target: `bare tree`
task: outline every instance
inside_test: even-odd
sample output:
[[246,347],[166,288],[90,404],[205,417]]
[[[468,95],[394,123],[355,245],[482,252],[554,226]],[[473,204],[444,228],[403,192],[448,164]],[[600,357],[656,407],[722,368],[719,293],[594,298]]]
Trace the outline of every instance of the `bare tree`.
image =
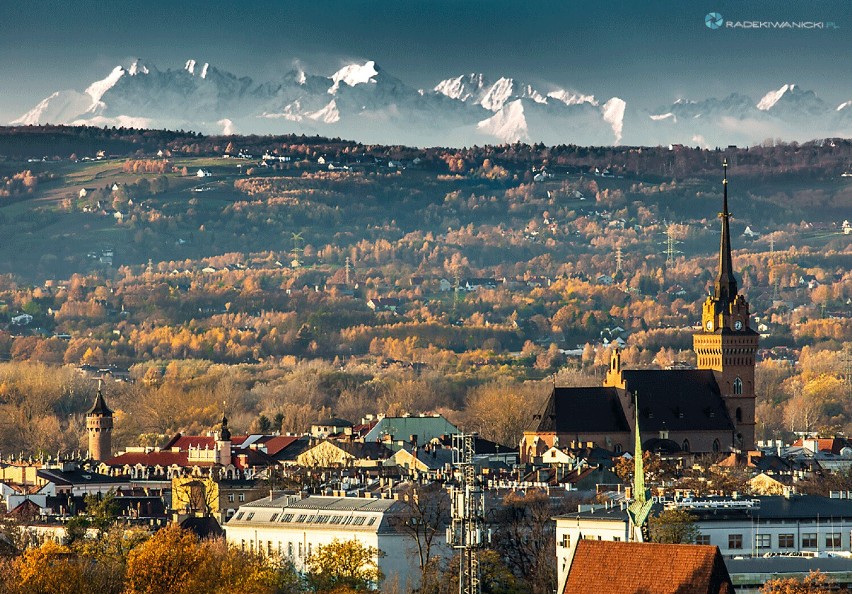
[[556,586],[556,570],[552,560],[555,556],[555,524],[553,516],[567,510],[561,502],[552,501],[546,493],[539,491],[530,491],[525,494],[511,493],[504,498],[503,506],[495,511],[494,524],[497,528],[493,541],[497,550],[513,574],[522,580],[533,594],[551,594]]
[[421,571],[421,584],[426,581],[429,570],[433,567],[436,549],[440,542],[439,535],[443,533],[449,521],[450,499],[448,494],[441,485],[434,483],[424,485],[412,483],[401,489],[400,498],[404,509],[393,518],[393,526],[411,538],[413,548],[417,551],[419,567]]

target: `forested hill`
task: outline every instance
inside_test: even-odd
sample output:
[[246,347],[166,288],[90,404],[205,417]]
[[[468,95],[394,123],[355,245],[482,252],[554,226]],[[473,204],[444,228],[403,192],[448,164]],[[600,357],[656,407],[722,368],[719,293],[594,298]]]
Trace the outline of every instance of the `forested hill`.
[[540,144],[516,144],[457,149],[367,145],[344,140],[300,135],[266,136],[206,136],[192,132],[179,131],[60,126],[36,126],[0,127],[0,160],[59,159],[93,157],[99,153],[112,157],[150,156],[162,151],[172,156],[206,156],[221,155],[230,143],[253,155],[288,152],[298,156],[326,155],[332,159],[350,161],[369,159],[420,159],[423,168],[450,171],[488,158],[496,164],[512,169],[545,164],[555,167],[607,170],[614,175],[636,175],[681,178],[691,176],[718,175],[721,158],[723,154],[737,166],[739,175],[763,177],[801,175],[817,178],[837,176],[852,171],[852,142],[848,139],[823,139],[800,144],[769,140],[761,146],[706,149],[678,145],[661,147],[635,147],[617,146],[583,147],[569,143],[551,147]]

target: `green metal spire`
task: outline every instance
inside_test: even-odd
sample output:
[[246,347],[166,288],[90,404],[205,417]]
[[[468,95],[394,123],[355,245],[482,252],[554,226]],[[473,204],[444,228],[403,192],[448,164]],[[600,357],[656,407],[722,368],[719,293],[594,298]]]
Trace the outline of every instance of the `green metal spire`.
[[650,491],[645,489],[643,455],[640,436],[638,395],[634,394],[635,418],[635,439],[634,460],[633,501],[628,507],[628,512],[634,528],[639,528],[644,534],[644,530],[653,502],[650,498]]
[[635,436],[634,459],[634,483],[633,487],[634,493],[634,499],[639,500],[640,498],[644,499],[645,490],[644,481],[644,474],[643,453],[641,443],[641,439],[639,427],[638,402],[637,397],[635,409]]

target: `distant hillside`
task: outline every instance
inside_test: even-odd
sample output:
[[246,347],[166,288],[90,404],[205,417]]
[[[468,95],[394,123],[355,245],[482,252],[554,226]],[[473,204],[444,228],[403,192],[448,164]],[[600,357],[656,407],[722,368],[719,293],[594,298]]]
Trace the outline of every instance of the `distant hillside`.
[[99,153],[113,157],[154,156],[161,151],[168,156],[222,156],[231,145],[235,157],[240,151],[260,158],[264,153],[287,154],[315,160],[324,155],[330,160],[344,162],[367,158],[420,160],[420,168],[451,173],[450,156],[461,160],[465,166],[489,158],[493,163],[517,169],[546,165],[592,172],[596,169],[614,175],[628,175],[667,179],[697,176],[719,176],[721,160],[727,156],[737,175],[762,178],[784,176],[835,177],[852,172],[852,142],[848,139],[828,139],[800,144],[796,143],[719,149],[702,149],[679,145],[650,147],[629,147],[527,144],[522,143],[476,146],[461,149],[371,145],[319,136],[292,135],[264,136],[248,135],[206,136],[192,132],[127,128],[49,125],[0,127],[0,160],[58,159],[94,157]]

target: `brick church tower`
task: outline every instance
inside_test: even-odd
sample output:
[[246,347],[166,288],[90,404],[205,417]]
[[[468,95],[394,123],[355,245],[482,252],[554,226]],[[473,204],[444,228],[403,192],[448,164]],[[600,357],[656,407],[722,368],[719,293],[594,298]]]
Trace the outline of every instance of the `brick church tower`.
[[730,418],[735,427],[734,444],[741,450],[747,451],[755,448],[755,360],[759,335],[750,326],[749,305],[744,296],[739,293],[732,262],[727,193],[727,160],[723,165],[725,172],[723,182],[723,210],[720,214],[722,226],[718,276],[715,281],[713,294],[707,297],[702,309],[702,329],[693,335],[694,350],[697,355],[697,368],[713,370]]
[[91,409],[86,414],[86,428],[88,436],[88,446],[90,459],[94,461],[103,461],[111,457],[111,434],[113,427],[113,413],[107,406],[99,384],[95,401]]

